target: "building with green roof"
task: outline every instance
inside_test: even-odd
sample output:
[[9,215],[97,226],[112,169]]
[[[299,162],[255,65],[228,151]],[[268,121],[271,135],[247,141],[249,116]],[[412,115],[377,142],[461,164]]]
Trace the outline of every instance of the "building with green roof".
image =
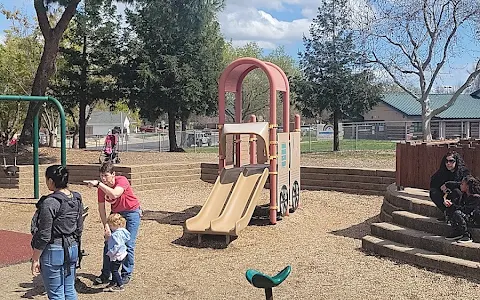
[[[385,139],[409,139],[422,138],[421,123],[421,104],[410,95],[406,94],[386,94],[381,101],[371,110],[363,115],[364,121],[372,124],[377,123],[382,125],[376,129],[383,131]],[[433,139],[465,137],[463,138],[480,138],[480,90],[470,94],[463,94],[459,96],[453,105],[443,112],[432,118],[431,128]],[[447,94],[431,94],[429,98],[433,110],[447,103],[451,96]]]

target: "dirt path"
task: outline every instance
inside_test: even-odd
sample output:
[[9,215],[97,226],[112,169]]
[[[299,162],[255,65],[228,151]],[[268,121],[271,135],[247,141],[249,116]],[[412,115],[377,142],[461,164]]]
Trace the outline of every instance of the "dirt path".
[[[224,238],[206,238],[200,247],[196,246],[196,237],[182,237],[182,222],[197,212],[213,186],[202,181],[161,191],[139,193],[145,213],[138,241],[135,276],[122,295],[122,299],[209,299],[264,299],[263,291],[249,285],[244,275],[247,268],[256,268],[268,274],[274,274],[288,264],[292,265],[292,274],[282,285],[274,289],[275,299],[478,299],[480,295],[479,283],[368,255],[360,250],[362,236],[369,233],[369,224],[376,221],[383,197],[353,195],[336,192],[306,191],[301,193],[301,206],[298,211],[274,226],[249,226],[227,248],[223,248]],[[106,293],[92,285],[92,280],[99,272],[102,247],[101,225],[96,214],[94,192],[82,186],[71,186],[83,194],[85,201],[92,209],[86,223],[84,246],[89,254],[84,260],[83,268],[79,272],[79,299],[113,299],[119,295]],[[0,293],[2,299],[45,299],[41,282],[29,274],[29,263],[0,268]],[[33,208],[32,201],[9,198],[15,196],[11,191],[1,190],[0,209],[0,228],[27,232]],[[265,192],[262,196],[264,203],[269,195]]]

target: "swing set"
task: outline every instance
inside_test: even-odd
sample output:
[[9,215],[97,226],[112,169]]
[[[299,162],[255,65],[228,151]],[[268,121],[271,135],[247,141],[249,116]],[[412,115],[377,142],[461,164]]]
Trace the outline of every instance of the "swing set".
[[[64,109],[58,100],[52,97],[44,96],[29,96],[7,95],[0,95],[0,101],[16,101],[39,102],[53,102],[57,108],[60,115],[61,143],[61,164],[66,167],[66,123]],[[33,154],[34,176],[34,198],[39,199],[39,110],[37,110],[34,115],[33,122]],[[17,174],[19,170],[18,166],[16,164],[16,155],[14,165],[6,165],[5,155],[4,157],[3,166],[4,173],[11,178]]]

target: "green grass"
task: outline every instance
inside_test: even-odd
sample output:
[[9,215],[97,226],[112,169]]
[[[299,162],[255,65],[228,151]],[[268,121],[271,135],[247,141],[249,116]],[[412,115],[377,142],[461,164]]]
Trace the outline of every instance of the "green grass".
[[[351,150],[371,150],[380,151],[391,150],[395,150],[396,143],[392,141],[378,140],[358,140],[344,139],[340,141],[340,151]],[[310,142],[308,141],[301,141],[301,153],[329,152],[333,150],[333,141],[329,140],[321,141],[316,141],[314,140]],[[186,152],[207,153],[218,153],[218,147],[197,147],[195,152],[195,148],[185,148]]]

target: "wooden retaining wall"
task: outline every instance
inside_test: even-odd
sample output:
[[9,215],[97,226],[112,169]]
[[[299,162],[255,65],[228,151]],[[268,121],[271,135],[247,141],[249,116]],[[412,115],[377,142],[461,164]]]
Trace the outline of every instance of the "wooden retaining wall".
[[405,142],[397,143],[396,150],[396,179],[397,187],[409,187],[425,189],[429,189],[430,178],[439,168],[442,158],[448,151],[453,150],[461,154],[468,169],[476,176],[480,175],[480,140],[475,139],[473,140],[455,140],[436,142]]

